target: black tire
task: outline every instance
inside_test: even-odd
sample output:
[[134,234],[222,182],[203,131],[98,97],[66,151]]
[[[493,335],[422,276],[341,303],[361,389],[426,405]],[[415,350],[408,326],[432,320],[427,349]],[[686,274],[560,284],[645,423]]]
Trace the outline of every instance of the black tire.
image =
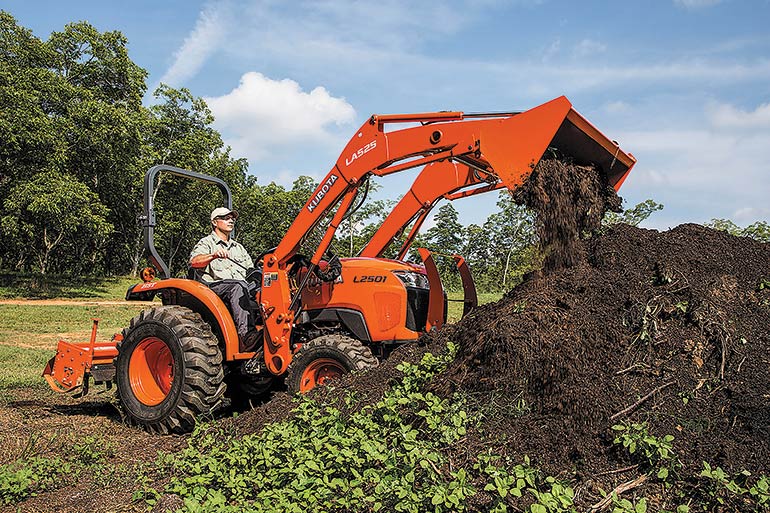
[[230,372],[226,374],[225,379],[227,386],[227,396],[231,403],[232,408],[239,410],[252,409],[254,404],[258,404],[267,399],[276,381],[272,375],[268,376],[255,376],[243,372],[242,365],[243,362],[236,362],[236,366],[231,367]]
[[[377,366],[379,362],[368,347],[366,347],[358,340],[342,335],[325,335],[314,339],[305,344],[301,348],[294,356],[287,372],[286,383],[289,393],[305,392],[323,382],[318,382],[310,375],[317,371],[323,372],[323,365],[327,364],[331,371],[328,375],[360,371]],[[332,376],[326,379],[332,379],[337,376]]]
[[130,326],[123,330],[123,340],[117,344],[118,354],[115,364],[117,390],[121,408],[129,422],[153,432],[165,434],[171,432],[182,433],[192,431],[197,417],[210,414],[222,406],[225,389],[222,356],[217,340],[208,324],[196,313],[182,306],[168,305],[145,310],[131,320]]

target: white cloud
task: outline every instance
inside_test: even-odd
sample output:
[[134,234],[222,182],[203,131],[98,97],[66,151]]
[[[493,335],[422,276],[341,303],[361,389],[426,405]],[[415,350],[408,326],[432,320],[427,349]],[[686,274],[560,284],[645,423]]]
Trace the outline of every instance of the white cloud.
[[[502,60],[498,57],[457,58],[451,53],[431,51],[434,42],[442,43],[472,27],[484,13],[469,8],[476,1],[491,2],[484,12],[509,4],[496,0],[463,0],[453,7],[439,3],[410,2],[406,0],[385,0],[375,3],[363,3],[350,0],[319,2],[299,0],[290,4],[249,0],[237,1],[233,4],[211,4],[201,14],[197,24],[177,54],[176,61],[163,80],[172,83],[192,77],[215,51],[249,69],[280,69],[283,77],[314,76],[323,83],[348,86],[341,77],[355,76],[361,88],[368,87],[376,94],[407,92],[401,85],[408,83],[411,91],[432,90],[436,83],[447,84],[451,78],[453,91],[468,84],[463,81],[457,82],[457,69],[473,69],[484,75],[489,83],[508,81],[515,84],[519,97],[524,93],[540,98],[569,91],[606,90],[624,84],[662,84],[679,87],[707,82],[709,87],[770,79],[770,61],[760,57],[751,62],[744,59],[707,60],[701,55],[670,58],[646,63],[617,59],[618,65],[608,65],[606,59],[592,57],[606,53],[607,44],[588,38],[575,43],[557,38],[541,46],[539,62],[531,60],[531,54]],[[539,2],[521,0],[517,5],[531,7]],[[696,5],[704,1],[682,0],[682,5]],[[576,65],[572,59],[581,59],[581,65]]]
[[561,45],[561,39],[557,38],[544,50],[543,55],[541,59],[543,63],[547,63],[551,61],[555,57],[559,54]]
[[323,87],[317,87],[309,92],[304,92],[298,83],[289,79],[273,80],[257,72],[248,72],[241,77],[239,85],[225,96],[204,98],[215,116],[215,126],[226,134],[226,141],[240,155],[245,155],[252,163],[268,155],[279,146],[294,145],[298,151],[310,144],[328,144],[336,142],[331,129],[335,126],[347,125],[355,121],[356,115],[354,108],[343,98],[335,98]]
[[588,39],[583,39],[574,47],[573,54],[578,57],[589,57],[606,51],[606,45],[599,42]]
[[[702,81],[708,81],[711,87],[721,84],[735,84],[770,79],[770,61],[764,60],[746,64],[690,60],[614,67],[608,66],[562,66],[550,69],[528,70],[542,82],[553,84],[563,90],[580,89],[610,89],[623,83],[646,84],[664,84],[670,87],[675,84],[678,88],[694,83],[702,86]],[[555,80],[546,80],[550,76]]]
[[770,129],[770,103],[766,103],[759,106],[754,111],[747,111],[740,109],[728,104],[711,104],[707,112],[711,123],[716,127],[729,129],[733,128],[738,129]]
[[227,4],[208,4],[200,14],[195,27],[175,54],[173,63],[159,81],[175,87],[183,85],[186,80],[192,77],[197,73],[212,54],[217,51],[227,32],[227,23],[228,11]]
[[605,104],[603,108],[605,112],[612,114],[619,114],[627,112],[631,110],[631,106],[626,102],[617,100],[619,101],[612,101]]
[[745,207],[739,209],[734,212],[731,218],[733,220],[740,224],[747,223],[751,223],[757,220],[770,219],[770,208],[762,207]]
[[[751,222],[769,217],[770,210],[766,205],[766,194],[770,187],[770,170],[766,163],[770,161],[770,123],[766,122],[767,105],[762,105],[753,110],[743,111],[729,104],[709,103],[699,112],[691,112],[688,117],[678,118],[679,127],[638,131],[618,134],[626,147],[635,154],[639,163],[629,177],[625,191],[641,198],[652,198],[666,205],[666,210],[677,223],[685,221],[703,222],[713,218],[729,218],[739,222]],[[676,118],[673,113],[667,117]]]
[[674,0],[674,3],[678,6],[683,7],[687,9],[696,9],[700,8],[709,7],[721,3],[722,0]]

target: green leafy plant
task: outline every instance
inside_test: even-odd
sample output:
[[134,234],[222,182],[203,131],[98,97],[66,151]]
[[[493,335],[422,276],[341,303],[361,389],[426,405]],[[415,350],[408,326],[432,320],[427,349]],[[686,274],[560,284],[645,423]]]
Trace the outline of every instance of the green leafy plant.
[[622,499],[617,496],[617,494],[613,493],[612,498],[612,505],[613,503],[612,513],[647,513],[647,502],[645,498],[641,498],[636,502],[626,499]]
[[91,436],[85,436],[77,440],[72,446],[73,454],[77,461],[85,465],[92,465],[102,463],[107,459],[114,455],[114,446],[97,437]]
[[770,509],[770,478],[764,475],[759,477],[753,485],[749,489],[749,493],[754,500],[756,501],[757,505],[766,509]]
[[635,338],[632,342],[641,341],[651,343],[655,337],[658,330],[658,317],[662,309],[662,306],[658,304],[646,304],[639,323],[639,327]]
[[572,488],[550,476],[545,479],[546,489],[541,491],[537,490],[528,490],[534,495],[537,502],[530,506],[531,513],[554,513],[573,512],[574,496],[574,492]]
[[74,469],[70,463],[58,458],[46,458],[37,456],[19,460],[13,463],[0,466],[0,504],[6,505],[19,502],[42,491],[61,486],[64,477],[72,474]]
[[303,396],[298,398],[292,418],[267,426],[258,434],[239,436],[222,425],[198,425],[182,452],[158,459],[160,474],[170,476],[170,483],[162,490],[156,490],[143,481],[134,498],[151,507],[163,493],[180,496],[184,512],[205,511],[304,511],[299,505],[313,504],[314,509],[324,511],[462,512],[466,510],[468,499],[479,493],[478,486],[496,501],[493,511],[507,511],[507,501],[527,495],[526,502],[521,504],[533,513],[570,512],[575,496],[570,486],[551,477],[545,477],[525,459],[523,465],[501,465],[495,456],[480,455],[474,465],[449,464],[448,455],[476,420],[467,413],[463,396],[444,399],[426,390],[424,386],[454,358],[455,346],[450,344],[442,355],[426,354],[418,364],[401,363],[398,367],[404,375],[377,403],[355,410],[355,397],[348,394],[342,401],[344,409]]
[[534,500],[529,506],[527,511],[531,513],[560,513],[574,511],[574,492],[571,487],[551,476],[543,476],[538,469],[531,466],[529,458],[525,456],[523,464],[512,465],[509,469],[500,464],[500,457],[487,454],[480,454],[473,468],[488,480],[483,491],[491,492],[494,502],[490,511],[502,512],[507,510],[507,506],[511,498],[519,498],[528,495]]
[[767,511],[770,506],[770,480],[767,476],[761,475],[751,483],[751,473],[745,470],[732,476],[720,467],[713,467],[707,462],[703,462],[703,469],[699,475],[701,481],[698,488],[705,501],[705,507],[722,507],[735,502],[754,505],[756,511]]
[[[464,435],[471,419],[463,408],[463,401],[448,401],[422,389],[428,380],[443,369],[454,356],[454,345],[437,357],[427,353],[419,364],[400,364],[403,377],[378,403],[347,415],[334,405],[319,403],[305,396],[299,397],[291,419],[266,427],[260,434],[237,437],[217,426],[200,425],[192,435],[188,447],[177,455],[166,457],[162,463],[174,474],[165,492],[176,494],[184,500],[185,511],[218,510],[301,511],[296,504],[314,504],[320,510],[427,511],[463,511],[467,498],[477,493],[465,468],[452,469],[446,464],[445,449]],[[137,498],[150,504],[159,494],[144,486]]]
[[612,430],[616,433],[613,443],[622,446],[640,465],[644,471],[653,474],[664,482],[668,480],[670,472],[679,466],[678,460],[673,450],[673,443],[674,437],[666,434],[662,439],[649,434],[647,423],[641,423],[624,423],[613,425]]

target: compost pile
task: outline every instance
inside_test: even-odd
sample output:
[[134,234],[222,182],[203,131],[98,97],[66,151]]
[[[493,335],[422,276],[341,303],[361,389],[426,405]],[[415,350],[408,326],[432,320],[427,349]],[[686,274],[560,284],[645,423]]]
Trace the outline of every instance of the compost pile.
[[569,467],[586,475],[619,467],[618,450],[612,446],[611,426],[624,421],[646,422],[651,435],[675,435],[675,449],[686,470],[696,473],[704,461],[735,471],[766,473],[770,470],[770,272],[770,246],[692,224],[661,233],[622,225],[598,232],[605,210],[617,210],[621,201],[596,170],[554,160],[541,162],[516,197],[536,210],[538,235],[545,255],[544,273],[526,281],[497,303],[481,307],[439,337],[459,344],[458,358],[434,384],[434,389],[445,394],[459,391],[471,396],[485,415],[484,435],[469,441],[468,453],[491,449],[504,454],[527,454],[554,473]]
[[488,435],[470,442],[477,445],[468,451],[488,449],[491,439],[502,453],[527,454],[554,473],[569,467],[588,474],[620,467],[608,428],[625,420],[645,421],[655,436],[674,435],[677,457],[692,471],[701,467],[703,460],[733,471],[745,470],[766,474],[770,468],[770,292],[761,285],[770,273],[770,248],[764,244],[694,225],[683,225],[664,233],[621,225],[583,243],[587,261],[523,283],[497,303],[483,306],[440,335],[459,344],[459,357],[433,386],[444,393],[458,391],[470,394],[481,407],[493,405],[483,428]]

